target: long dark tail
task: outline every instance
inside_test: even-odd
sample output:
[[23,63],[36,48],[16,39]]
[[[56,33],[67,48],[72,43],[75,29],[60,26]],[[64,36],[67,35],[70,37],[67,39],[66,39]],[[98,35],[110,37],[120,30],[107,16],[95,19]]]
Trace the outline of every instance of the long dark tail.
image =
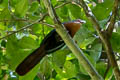
[[20,75],[22,75],[20,76],[24,75],[32,69],[35,65],[39,63],[42,58],[46,55],[46,53],[44,49],[45,49],[43,44],[42,46],[41,46],[34,51],[28,56],[24,59],[25,60],[21,62],[23,63],[19,64],[20,65],[16,68],[16,72]]
[[40,47],[38,48],[34,51],[21,62],[16,69],[16,71],[20,76],[21,74],[21,76],[26,74],[28,72],[37,64],[38,64],[43,57],[48,54],[54,52],[64,46],[65,44],[61,38],[56,32],[55,30],[52,30],[44,39],[41,43]]

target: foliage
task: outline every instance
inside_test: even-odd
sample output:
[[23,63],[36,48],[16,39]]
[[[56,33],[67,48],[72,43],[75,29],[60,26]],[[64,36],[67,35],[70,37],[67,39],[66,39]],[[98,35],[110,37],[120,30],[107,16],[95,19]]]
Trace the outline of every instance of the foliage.
[[[20,62],[28,55],[38,47],[45,36],[46,34],[50,32],[53,28],[49,27],[46,25],[41,24],[37,23],[27,28],[20,31],[19,30],[39,19],[47,12],[42,2],[42,0],[40,0],[40,3],[38,2],[39,0],[0,0],[0,39],[0,51],[0,80],[5,80],[6,77],[7,79],[8,80],[41,80],[45,77],[45,80],[91,80],[90,77],[87,72],[81,64],[79,64],[77,59],[76,58],[66,46],[63,48],[49,55],[44,57],[44,59],[26,75],[24,76],[19,76],[19,75],[15,73],[15,69]],[[62,22],[64,22],[76,19],[82,19],[86,21],[86,23],[82,25],[81,29],[77,32],[74,38],[78,45],[83,51],[85,55],[90,61],[93,65],[104,78],[104,76],[107,66],[105,60],[107,59],[101,59],[101,55],[104,51],[104,47],[103,47],[97,34],[93,27],[94,26],[87,18],[82,8],[73,3],[69,3],[56,9],[57,14]],[[113,7],[113,1],[115,0],[106,0],[102,3],[98,3],[97,0],[85,0],[88,5],[92,10],[99,22],[103,30],[106,28],[105,25],[108,21]],[[119,54],[120,50],[120,45],[119,47],[120,39],[119,41],[120,33],[115,31],[112,35],[111,39],[111,43],[114,51]],[[58,6],[70,0],[51,0],[54,7]],[[110,79],[115,80],[113,75],[112,74],[112,68],[110,68],[105,79],[106,80]],[[44,17],[44,22],[54,25],[52,20],[51,20],[49,16]],[[9,36],[5,36],[10,34],[13,33],[15,34],[13,34]],[[13,32],[19,31],[16,33]],[[119,59],[119,56],[116,57]],[[116,28],[117,30],[120,28]],[[4,39],[2,38],[5,37]]]

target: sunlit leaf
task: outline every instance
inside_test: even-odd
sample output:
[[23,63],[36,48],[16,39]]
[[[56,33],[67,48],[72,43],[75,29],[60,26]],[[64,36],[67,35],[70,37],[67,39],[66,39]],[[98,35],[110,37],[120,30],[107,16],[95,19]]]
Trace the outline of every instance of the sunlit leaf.
[[90,44],[96,39],[93,35],[88,29],[83,26],[82,26],[79,31],[78,31],[74,37],[74,39],[80,47],[81,48],[85,48],[86,46]]
[[[97,7],[94,7],[92,11],[93,11],[94,14],[98,20],[102,20],[108,17],[109,16],[113,6],[113,2],[114,4],[113,0],[106,0],[102,3],[100,3],[95,6]],[[109,4],[109,5],[108,6],[108,4]]]
[[98,61],[101,55],[102,48],[102,44],[98,43],[100,44],[96,44],[92,46],[90,53],[90,57],[93,59],[95,60],[93,61]]
[[52,70],[52,67],[49,60],[47,56],[40,62],[40,73],[43,73],[41,74],[46,76],[47,79],[51,74]]
[[71,78],[76,76],[77,73],[76,68],[74,63],[73,65],[70,61],[66,61],[64,65],[64,69],[63,70],[67,78]]
[[99,73],[100,74],[104,77],[105,72],[107,68],[107,64],[104,63],[104,62],[100,62],[96,64],[96,68]]
[[53,54],[52,58],[53,64],[54,62],[57,66],[62,67],[64,64],[66,60],[66,55],[70,52],[66,50],[60,50],[54,53]]
[[119,39],[120,35],[119,33],[113,33],[111,38],[111,42],[113,50],[117,52],[120,52],[120,45],[119,47],[120,43],[120,37]]
[[25,16],[26,13],[28,9],[28,0],[21,0],[16,4],[15,9],[15,13],[19,16]]
[[37,12],[37,10],[39,7],[39,3],[36,1],[32,2],[32,3],[29,10],[30,13],[34,13],[36,10]]

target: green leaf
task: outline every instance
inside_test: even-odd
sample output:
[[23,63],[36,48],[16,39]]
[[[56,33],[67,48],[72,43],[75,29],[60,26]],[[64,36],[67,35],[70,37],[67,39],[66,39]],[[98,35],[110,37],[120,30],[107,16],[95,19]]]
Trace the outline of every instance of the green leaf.
[[67,79],[63,77],[59,74],[57,74],[55,78],[56,79],[51,79],[54,80],[67,80]]
[[120,52],[120,45],[119,47],[120,43],[120,34],[115,32],[112,33],[111,41],[110,39],[112,47],[115,52]]
[[[67,5],[69,12],[69,14],[70,12],[72,16],[76,18],[80,18],[82,14],[83,15],[82,13],[81,15],[81,8],[73,4],[68,4],[70,5]],[[77,11],[77,12],[76,13],[76,11]]]
[[67,55],[66,60],[69,60],[76,59],[75,55],[73,53],[69,53],[71,54]]
[[64,77],[65,77],[65,73],[63,73],[63,70],[55,64],[53,62],[52,65],[55,70],[59,76]]
[[23,49],[34,49],[38,47],[37,43],[33,38],[24,36],[21,40],[20,38],[20,41],[18,43],[20,48]]
[[34,13],[36,10],[37,12],[37,10],[39,7],[39,3],[36,1],[32,2],[32,3],[29,9],[30,14],[31,13]]
[[82,74],[80,72],[77,76],[77,80],[91,80],[90,76],[88,75]]
[[15,9],[15,11],[16,15],[21,16],[19,17],[24,16],[25,16],[26,13],[28,9],[28,0],[21,0],[16,4]]
[[4,8],[8,6],[8,0],[0,0],[0,8]]
[[[36,24],[34,24],[32,28],[31,28],[33,33],[40,35],[41,34],[43,34],[43,30],[45,34],[45,31],[46,33],[44,25]],[[41,36],[42,36],[42,35],[41,35]]]
[[1,32],[5,30],[6,30],[6,25],[5,27],[4,23],[0,23],[0,28]]
[[44,57],[42,61],[40,63],[40,73],[42,73],[42,75],[45,75],[47,79],[51,74],[52,72],[52,68],[50,62],[50,61],[47,56],[45,57]]
[[108,21],[108,17],[107,19],[105,19],[101,21],[99,21],[100,25],[101,28],[105,30],[106,29],[106,25]]
[[75,64],[71,63],[70,61],[66,61],[64,65],[64,69],[63,70],[67,78],[71,78],[76,76],[77,72],[76,69]]
[[61,19],[65,21],[68,17],[69,16],[65,16],[68,15],[68,9],[65,5],[64,7],[62,7],[56,10],[57,13]]
[[[110,68],[105,78],[105,80],[109,80],[112,78],[113,74],[113,70],[110,66]],[[115,80],[115,79],[111,79],[113,80]]]
[[70,52],[67,50],[61,50],[54,52],[52,58],[52,62],[58,66],[59,67],[63,67],[64,64],[66,59],[66,55]]
[[[98,20],[102,20],[108,17],[109,16],[113,6],[113,2],[114,4],[113,0],[106,0],[102,3],[100,3],[96,5],[97,6],[93,8],[92,11]],[[109,4],[109,5],[108,6],[108,4]]]
[[101,55],[102,48],[102,44],[100,43],[96,44],[95,44],[91,47],[90,56],[95,62],[98,61]]
[[84,40],[80,45],[81,48],[83,48],[92,43],[95,39],[95,37],[90,37],[86,39],[84,39]]
[[60,76],[64,78],[71,78],[75,76],[76,76],[77,73],[76,68],[74,63],[73,65],[70,61],[66,61],[64,65],[63,69],[62,69],[55,64],[53,62],[53,66],[56,71],[59,75]]
[[[15,70],[16,66],[20,63],[20,57],[19,53],[21,53],[20,49],[19,51],[18,41],[16,37],[14,36],[16,35],[13,35],[9,37],[7,41],[6,47],[7,59],[6,61],[10,66],[9,65],[10,69]],[[16,61],[17,61],[17,62],[16,63]]]
[[59,1],[53,0],[51,0],[52,5],[56,5],[58,2]]
[[[96,68],[99,74],[103,76],[104,78],[104,74],[106,70],[107,66],[108,65],[103,62],[100,62],[96,64]],[[108,78],[108,80],[109,80],[109,79]]]
[[0,20],[7,20],[8,18],[8,21],[11,17],[10,13],[7,7],[3,9],[0,13]]
[[88,29],[83,26],[82,26],[76,34],[75,33],[74,39],[80,47],[81,48],[86,48],[86,46],[90,44],[96,39]]

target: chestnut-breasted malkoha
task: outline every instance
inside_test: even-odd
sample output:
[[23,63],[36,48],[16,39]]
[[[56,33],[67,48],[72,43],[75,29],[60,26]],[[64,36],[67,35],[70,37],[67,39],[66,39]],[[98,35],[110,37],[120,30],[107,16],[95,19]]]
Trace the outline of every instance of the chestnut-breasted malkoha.
[[[58,34],[54,28],[52,31],[47,34],[47,35],[43,40],[40,45],[40,47],[39,47],[35,50],[29,55],[17,66],[16,71],[18,74],[22,76],[23,75],[24,75],[32,69],[35,65],[39,63],[42,58],[46,55],[55,51],[63,47],[65,44],[64,42]],[[64,22],[63,24],[68,31],[71,37],[73,37],[76,32],[80,29],[80,26],[85,22],[82,20],[78,19],[76,20],[71,21],[67,22]]]

